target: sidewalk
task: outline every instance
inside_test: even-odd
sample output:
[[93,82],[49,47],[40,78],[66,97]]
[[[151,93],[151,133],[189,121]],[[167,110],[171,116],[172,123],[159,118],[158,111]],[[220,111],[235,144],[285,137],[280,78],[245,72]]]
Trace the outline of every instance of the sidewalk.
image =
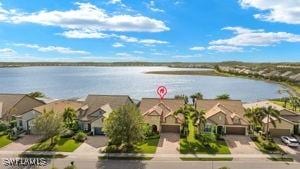
[[[85,157],[83,158],[114,157],[121,157],[119,158],[125,157],[123,158],[130,157],[135,157],[164,158],[231,158],[248,159],[246,158],[260,159],[265,158],[263,159],[272,158],[279,158],[283,157],[279,154],[147,154],[127,153],[94,153],[86,153],[66,152],[60,152],[40,151],[24,151],[26,152],[18,151],[0,151],[1,156],[9,155],[12,156],[17,156],[21,154],[34,155],[63,155],[74,158],[78,157],[81,158]],[[287,157],[289,156],[284,156]]]

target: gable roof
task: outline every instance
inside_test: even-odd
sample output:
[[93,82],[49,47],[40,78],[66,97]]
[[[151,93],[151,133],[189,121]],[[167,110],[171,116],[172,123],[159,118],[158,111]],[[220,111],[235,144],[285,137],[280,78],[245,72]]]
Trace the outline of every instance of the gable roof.
[[85,121],[93,120],[95,118],[93,118],[89,115],[92,114],[95,112],[100,110],[105,111],[109,111],[117,109],[124,105],[133,103],[131,99],[128,95],[89,95],[84,99],[83,103],[86,105],[82,107],[81,115],[80,113],[79,119]]
[[236,116],[237,117],[239,118],[242,125],[246,125],[249,123],[248,122],[244,117],[245,111],[242,105],[242,104],[241,100],[228,100],[208,99],[204,99],[202,100],[196,100],[196,109],[199,111],[204,110],[205,112],[205,117],[208,118],[209,118],[219,113],[223,113],[226,117],[226,124],[232,125],[233,124],[234,124],[233,120]]
[[37,107],[36,107],[32,109],[38,112],[43,113],[45,111],[53,111],[58,113],[62,113],[66,110],[64,109],[70,108],[74,109],[76,111],[82,107],[84,103],[75,101],[61,100],[59,100]]
[[44,104],[43,102],[38,100],[34,98],[32,98],[25,94],[0,94],[0,98],[1,108],[0,112],[2,117],[0,117],[1,118],[8,118],[12,116],[20,115],[29,111],[33,109],[33,108]]
[[184,107],[185,103],[183,99],[164,99],[162,100],[158,98],[142,98],[139,108],[142,114],[143,114],[148,111],[148,110],[161,103],[162,101],[164,105],[165,105],[170,109],[173,111],[177,111],[180,107]]

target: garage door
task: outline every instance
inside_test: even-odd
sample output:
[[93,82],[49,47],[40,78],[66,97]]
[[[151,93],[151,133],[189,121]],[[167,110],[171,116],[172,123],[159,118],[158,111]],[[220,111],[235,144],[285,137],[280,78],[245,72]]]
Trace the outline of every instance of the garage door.
[[102,128],[98,127],[94,127],[94,135],[103,135],[104,134],[102,130]]
[[164,132],[181,133],[180,132],[180,126],[178,125],[162,125],[162,127],[161,131]]
[[245,127],[226,127],[226,134],[239,135],[245,135],[246,130]]
[[278,137],[286,135],[285,136],[291,135],[290,134],[290,130],[288,129],[270,129],[270,135],[274,137]]

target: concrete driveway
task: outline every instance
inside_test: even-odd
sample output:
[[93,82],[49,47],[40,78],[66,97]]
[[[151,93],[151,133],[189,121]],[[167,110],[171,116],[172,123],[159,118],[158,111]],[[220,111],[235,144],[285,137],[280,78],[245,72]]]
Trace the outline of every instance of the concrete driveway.
[[178,133],[161,133],[160,136],[160,138],[157,149],[156,154],[179,154],[179,145],[180,137]]
[[283,143],[280,138],[276,138],[272,139],[274,140],[276,144],[278,144],[279,147],[284,151],[294,158],[294,160],[300,162],[300,147],[294,148],[288,146]]
[[41,139],[41,136],[33,135],[24,135],[23,137],[15,141],[4,147],[0,149],[0,151],[24,151],[31,147],[32,146],[36,143]]
[[256,146],[255,143],[251,140],[249,136],[235,135],[226,135],[228,136],[224,136],[224,138],[226,142],[229,147],[231,154],[262,154]]
[[94,153],[98,153],[100,148],[101,148],[107,145],[108,141],[108,138],[105,136],[88,136],[86,141],[79,146],[74,152],[75,153],[85,153],[89,152]]

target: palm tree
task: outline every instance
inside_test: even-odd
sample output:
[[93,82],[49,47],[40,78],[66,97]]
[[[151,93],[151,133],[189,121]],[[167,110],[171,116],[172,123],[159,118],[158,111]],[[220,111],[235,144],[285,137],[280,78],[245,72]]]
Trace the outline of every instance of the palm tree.
[[289,98],[288,97],[285,97],[281,98],[281,101],[285,102],[284,103],[283,107],[286,108],[287,106],[287,102],[288,104]]
[[244,115],[247,119],[248,118],[249,121],[252,126],[252,129],[255,129],[256,126],[262,126],[263,115],[262,114],[259,108],[255,108],[251,109],[249,108],[247,109],[246,110],[246,111]]
[[202,93],[198,92],[190,96],[191,100],[192,98],[193,105],[195,105],[195,100],[198,99],[203,99],[203,97]]
[[66,126],[66,127],[71,128],[72,128],[75,123],[75,119],[77,118],[76,111],[72,108],[68,107],[70,108],[66,108],[64,111],[63,116],[63,120]]
[[293,109],[293,111],[297,111],[297,107],[299,107],[300,106],[300,102],[299,98],[295,97],[290,97],[290,99],[289,100],[291,105]]
[[224,100],[229,100],[230,99],[230,95],[228,94],[221,94],[223,95],[219,95],[215,98],[217,99]]
[[181,95],[175,95],[174,98],[177,99],[184,99],[185,104],[189,103],[188,102],[188,96],[187,96],[183,94]]
[[276,129],[276,123],[277,119],[281,124],[280,113],[281,112],[277,110],[272,108],[272,106],[268,106],[270,107],[265,108],[267,107],[259,108],[258,112],[259,111],[260,112],[263,118],[263,119],[267,118],[267,129],[266,127],[267,134],[267,138],[269,138],[269,124],[272,123],[272,124]]
[[193,115],[192,113],[191,117],[193,120],[193,122],[196,126],[197,124],[197,128],[199,132],[200,135],[200,132],[204,131],[203,130],[202,126],[204,126],[206,121],[206,119],[204,115],[205,115],[205,111],[203,110],[197,111],[199,110],[194,109],[193,111]]

